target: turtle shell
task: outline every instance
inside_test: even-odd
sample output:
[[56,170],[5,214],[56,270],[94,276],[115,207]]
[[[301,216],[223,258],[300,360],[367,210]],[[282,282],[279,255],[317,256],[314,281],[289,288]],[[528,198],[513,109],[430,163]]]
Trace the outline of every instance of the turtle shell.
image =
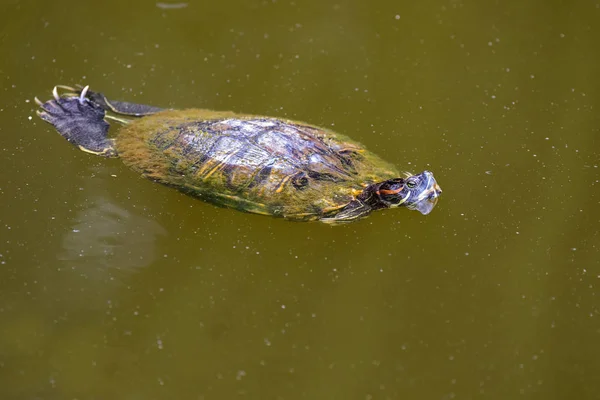
[[118,153],[126,164],[146,177],[177,188],[187,193],[217,204],[255,213],[281,216],[292,219],[307,220],[330,216],[346,205],[369,184],[400,176],[396,169],[350,139],[329,130],[294,121],[265,117],[193,109],[180,111],[165,111],[136,120],[120,130],[115,142]]

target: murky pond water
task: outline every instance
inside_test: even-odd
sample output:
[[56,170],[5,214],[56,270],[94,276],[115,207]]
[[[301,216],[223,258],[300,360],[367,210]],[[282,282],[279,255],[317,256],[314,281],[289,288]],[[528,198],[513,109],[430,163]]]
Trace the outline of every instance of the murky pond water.
[[[191,1],[176,7],[140,0],[131,2],[7,1],[0,21],[0,399],[392,399],[600,399],[600,210],[600,114],[600,1],[413,2],[381,1]],[[202,107],[291,118],[330,127],[357,140],[400,168],[433,170],[445,194],[429,216],[403,209],[379,212],[355,224],[333,227],[318,223],[296,223],[214,207],[139,177],[118,161],[88,155],[69,145],[35,115],[34,95],[47,100],[54,84],[86,84],[117,99],[171,107]]]

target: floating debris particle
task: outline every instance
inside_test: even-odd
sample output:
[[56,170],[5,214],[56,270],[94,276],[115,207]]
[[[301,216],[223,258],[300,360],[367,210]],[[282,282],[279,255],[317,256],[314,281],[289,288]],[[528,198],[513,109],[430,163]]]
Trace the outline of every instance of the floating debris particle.
[[158,8],[165,9],[179,9],[186,8],[188,5],[188,3],[171,3],[157,2],[156,5]]

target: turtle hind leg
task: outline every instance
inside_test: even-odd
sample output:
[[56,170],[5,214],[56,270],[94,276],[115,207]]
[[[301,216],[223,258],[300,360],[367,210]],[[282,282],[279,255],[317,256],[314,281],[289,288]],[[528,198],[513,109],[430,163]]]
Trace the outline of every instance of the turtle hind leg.
[[79,86],[75,88],[59,85],[58,87],[66,90],[77,96],[82,96],[87,98],[101,107],[106,111],[110,111],[118,115],[137,117],[141,117],[154,114],[166,110],[162,108],[140,104],[118,101],[108,100],[105,95],[99,92],[92,91],[83,87]]
[[140,104],[117,101],[109,101],[104,96],[104,100],[109,106],[111,111],[117,114],[129,116],[141,117],[154,114],[165,110],[162,108]]
[[36,102],[42,109],[37,111],[38,116],[43,120],[51,124],[57,130],[59,134],[82,150],[91,153],[108,157],[116,157],[117,153],[113,145],[113,141],[107,138],[109,125],[104,119],[105,113],[104,109],[85,98],[85,89],[82,96],[74,97],[60,97],[55,87],[53,93],[55,98],[44,103],[35,98]]

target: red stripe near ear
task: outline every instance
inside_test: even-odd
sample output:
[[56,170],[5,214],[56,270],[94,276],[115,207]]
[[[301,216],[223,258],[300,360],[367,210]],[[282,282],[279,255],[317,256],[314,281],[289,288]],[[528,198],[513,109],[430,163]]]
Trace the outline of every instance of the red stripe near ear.
[[398,194],[403,188],[403,186],[401,186],[401,187],[395,190],[391,190],[381,189],[378,191],[378,193],[386,195]]

